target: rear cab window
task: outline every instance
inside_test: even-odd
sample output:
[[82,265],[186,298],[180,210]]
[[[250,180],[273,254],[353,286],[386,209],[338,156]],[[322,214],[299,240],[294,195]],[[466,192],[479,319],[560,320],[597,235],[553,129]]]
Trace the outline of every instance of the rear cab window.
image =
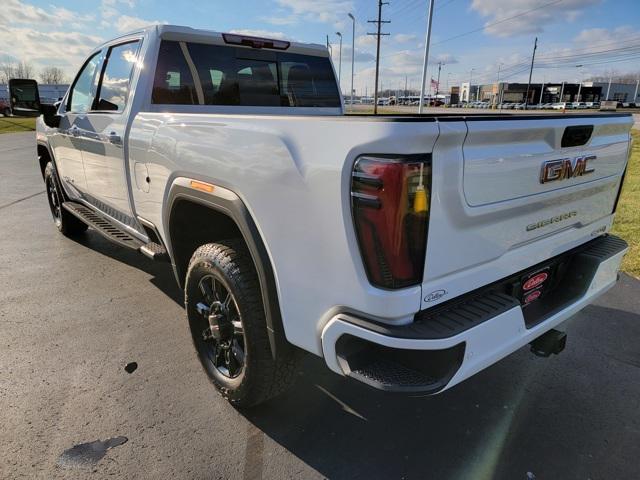
[[152,103],[157,104],[304,107],[341,107],[341,101],[332,67],[328,58],[309,55],[197,43],[162,40],[160,48],[152,94]]

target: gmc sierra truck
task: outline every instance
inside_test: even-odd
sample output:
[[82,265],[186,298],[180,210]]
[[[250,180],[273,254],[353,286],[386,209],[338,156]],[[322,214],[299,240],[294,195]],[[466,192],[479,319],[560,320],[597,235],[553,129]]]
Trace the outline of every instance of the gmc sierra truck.
[[193,343],[206,374],[225,397],[236,406],[251,406],[275,396],[291,383],[303,350],[322,357],[330,370],[382,390],[430,394],[444,391],[529,343],[535,353],[545,356],[562,351],[566,336],[555,328],[615,284],[627,243],[609,234],[630,151],[630,114],[346,115],[329,52],[322,46],[162,25],[130,33],[99,46],[87,58],[60,104],[42,107],[37,127],[37,154],[57,230],[72,238],[90,228],[125,248],[134,249],[156,261],[169,262],[181,287]]

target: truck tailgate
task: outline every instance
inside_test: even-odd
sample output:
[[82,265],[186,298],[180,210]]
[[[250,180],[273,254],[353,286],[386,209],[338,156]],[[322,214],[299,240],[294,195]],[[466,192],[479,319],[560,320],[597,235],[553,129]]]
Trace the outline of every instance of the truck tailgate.
[[440,292],[432,303],[422,303],[424,308],[451,298],[453,293],[444,287],[455,285],[453,290],[470,289],[499,279],[571,248],[608,228],[627,159],[632,121],[629,115],[593,115],[513,117],[468,117],[463,121],[443,120],[433,156],[432,205],[422,297],[433,299],[430,292]]

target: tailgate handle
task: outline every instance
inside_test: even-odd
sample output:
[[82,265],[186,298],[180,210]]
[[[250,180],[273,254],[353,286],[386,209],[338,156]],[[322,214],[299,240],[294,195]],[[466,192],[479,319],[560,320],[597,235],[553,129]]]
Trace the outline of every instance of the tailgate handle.
[[569,126],[565,128],[562,138],[561,147],[563,148],[567,147],[580,146],[586,144],[589,140],[592,134],[594,126],[592,125],[578,125],[576,126]]

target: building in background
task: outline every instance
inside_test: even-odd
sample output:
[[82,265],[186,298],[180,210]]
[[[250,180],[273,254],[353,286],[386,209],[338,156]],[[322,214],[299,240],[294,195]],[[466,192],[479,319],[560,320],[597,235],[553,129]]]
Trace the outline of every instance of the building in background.
[[[619,83],[595,82],[569,83],[555,82],[553,83],[532,83],[529,87],[529,96],[526,102],[530,104],[568,102],[600,102],[608,99],[626,103],[640,103],[640,83]],[[505,82],[470,86],[467,82],[458,87],[451,87],[451,94],[455,93],[459,94],[459,99],[451,103],[481,101],[493,104],[506,103],[524,103],[527,92],[527,83],[509,83]]]
[[[608,82],[584,82],[583,86],[598,88],[600,88],[602,92],[602,100],[614,100],[619,102],[640,103],[640,97],[639,84],[638,82],[632,83],[611,83],[610,88]],[[607,92],[609,92],[609,95],[607,99]]]

